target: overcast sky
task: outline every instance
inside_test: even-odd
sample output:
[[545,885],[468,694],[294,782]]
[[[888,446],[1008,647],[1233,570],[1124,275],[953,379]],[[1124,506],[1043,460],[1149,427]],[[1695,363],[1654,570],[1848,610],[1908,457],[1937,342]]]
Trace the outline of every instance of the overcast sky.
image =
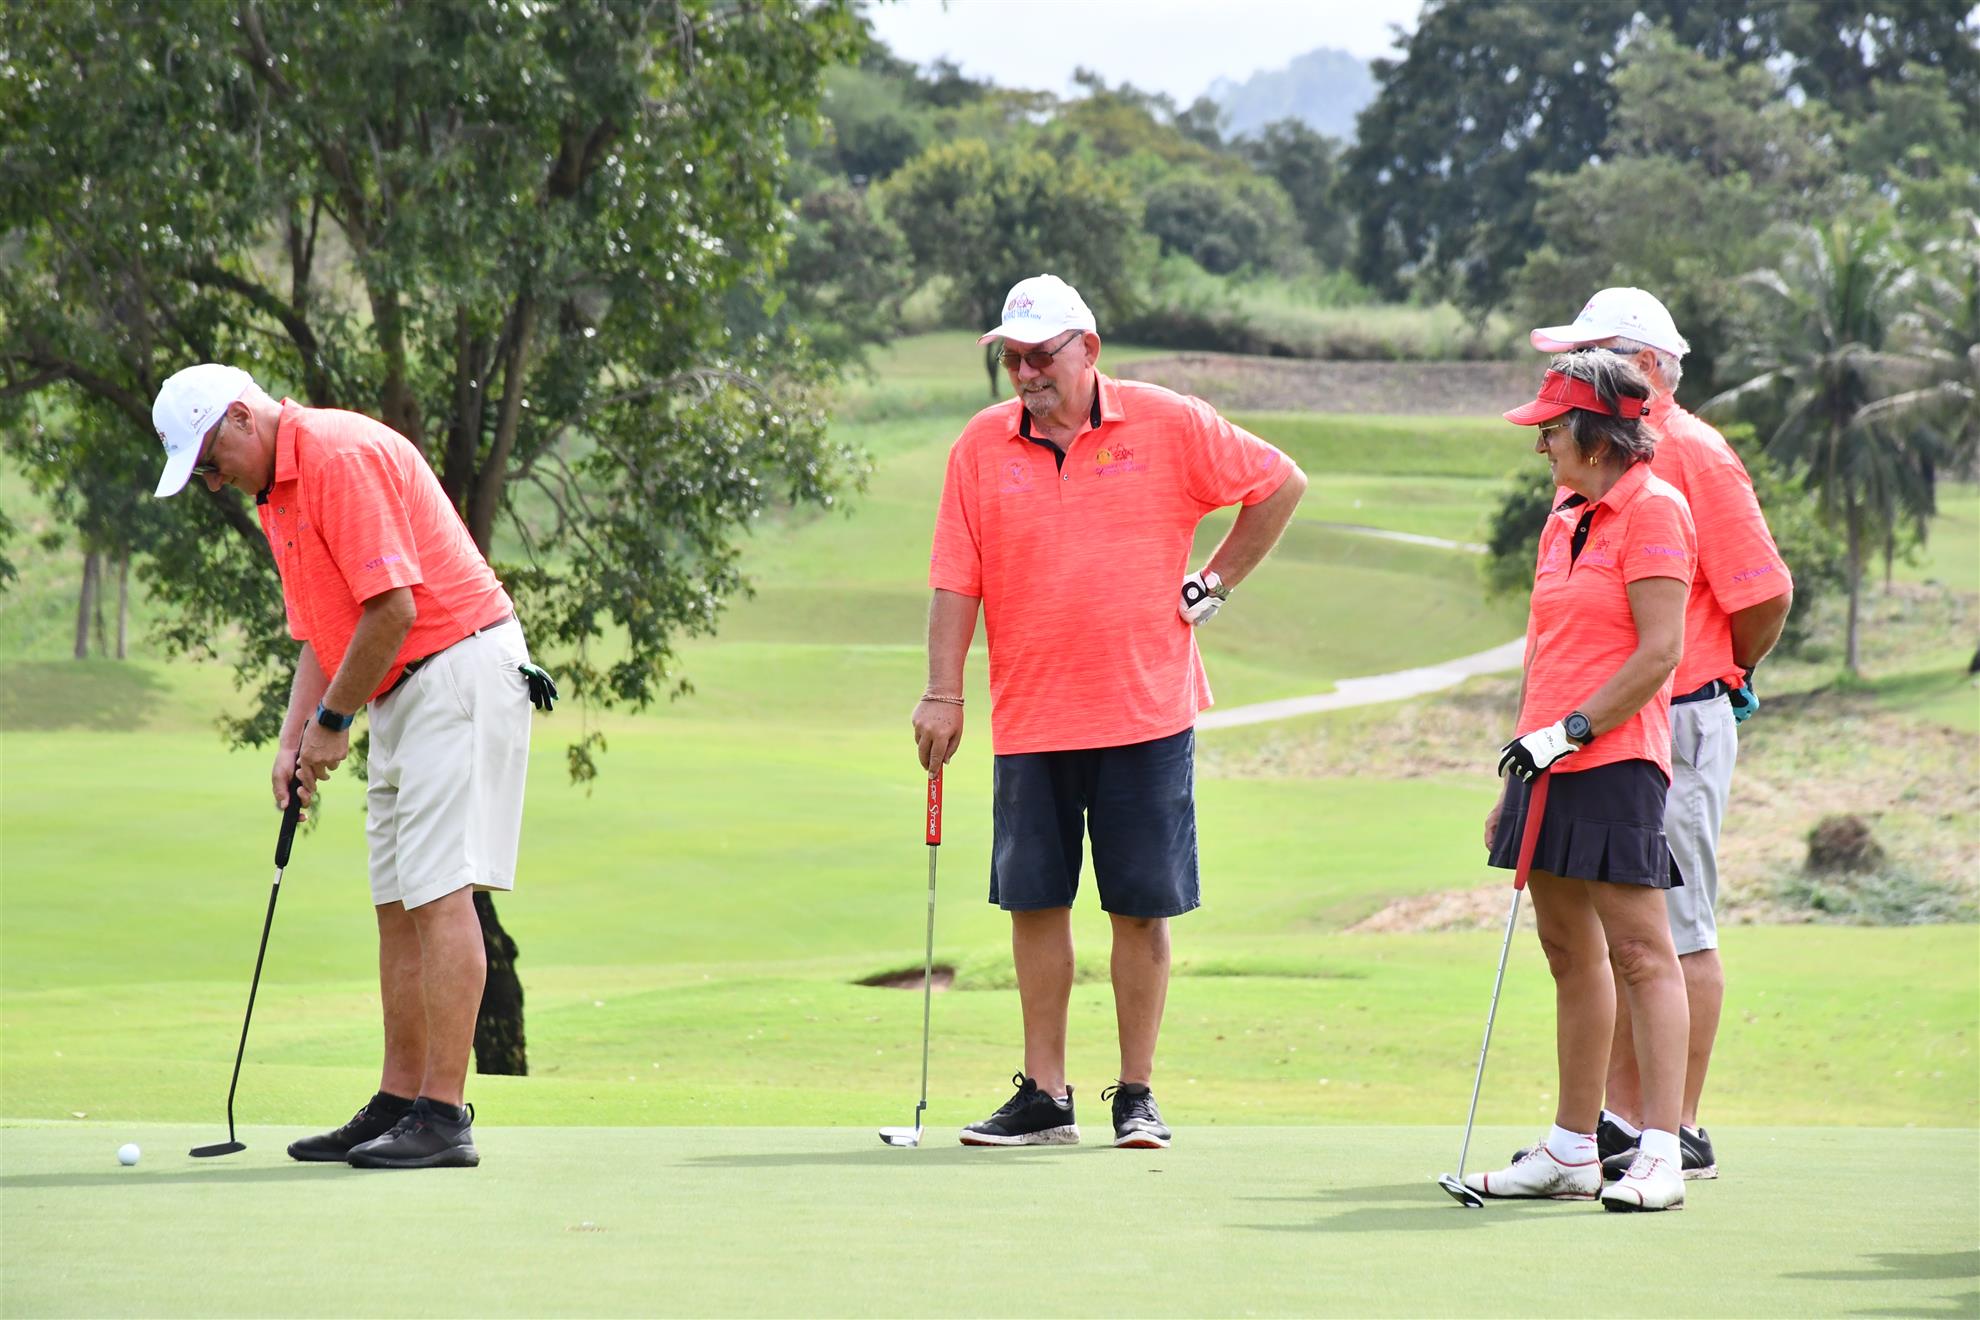
[[1219,76],[1241,81],[1256,70],[1284,68],[1294,56],[1328,45],[1368,59],[1390,53],[1394,26],[1413,29],[1422,0],[945,0],[890,0],[868,5],[876,33],[899,56],[921,65],[946,56],[970,75],[1007,86],[1067,93],[1075,67],[1094,68],[1112,85],[1127,81],[1144,90],[1165,92],[1186,107]]

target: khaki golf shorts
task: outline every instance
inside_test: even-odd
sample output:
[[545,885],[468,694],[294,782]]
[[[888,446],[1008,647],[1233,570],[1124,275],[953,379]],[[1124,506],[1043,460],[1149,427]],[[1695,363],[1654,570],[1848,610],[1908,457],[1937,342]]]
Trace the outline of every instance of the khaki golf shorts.
[[441,651],[391,693],[371,703],[367,837],[373,904],[416,908],[466,887],[499,890],[513,889],[531,729],[531,707],[519,665],[529,660],[520,623],[512,620]]
[[1672,731],[1671,781],[1666,802],[1664,829],[1674,868],[1684,883],[1665,892],[1676,952],[1682,955],[1718,948],[1715,908],[1718,887],[1717,848],[1739,747],[1735,721],[1728,698],[1722,696],[1670,707]]

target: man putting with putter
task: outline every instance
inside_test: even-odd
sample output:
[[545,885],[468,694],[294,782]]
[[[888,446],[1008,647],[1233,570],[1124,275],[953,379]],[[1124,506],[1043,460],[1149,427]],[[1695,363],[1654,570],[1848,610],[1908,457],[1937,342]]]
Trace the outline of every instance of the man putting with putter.
[[379,1090],[344,1127],[291,1144],[291,1157],[382,1169],[477,1165],[463,1091],[487,963],[472,891],[513,888],[533,702],[546,709],[555,692],[546,675],[530,664],[513,606],[419,451],[396,431],[358,414],[275,401],[238,368],[210,363],[187,368],[163,383],[152,416],[168,458],[156,494],[170,497],[197,475],[212,492],[231,485],[254,500],[279,571],[291,634],[302,643],[271,777],[276,808],[288,808],[292,775],[305,805],[348,753],[350,726],[360,705],[370,707],[368,814],[369,868],[378,935],[385,1060]]
[[[1202,401],[1099,373],[1096,321],[1077,291],[1054,275],[1035,275],[1011,288],[1000,323],[978,342],[997,340],[1017,397],[978,413],[951,449],[931,553],[928,687],[912,714],[920,764],[931,773],[952,758],[963,732],[963,666],[981,607],[988,638],[994,763],[994,830],[989,899],[1009,912],[1024,1031],[1024,1066],[1015,1095],[992,1116],[961,1131],[964,1145],[1074,1144],[1080,1138],[1064,1058],[1074,959],[1071,917],[1088,832],[1101,904],[1109,914],[1121,1068],[1111,1098],[1116,1146],[1165,1148],[1171,1139],[1149,1088],[1170,971],[1169,919],[1199,906],[1193,790],[1193,723],[1212,698],[1193,634],[1267,554],[1290,519],[1307,482],[1287,455],[1228,422]],[[1209,512],[1242,504],[1234,525],[1201,571],[1190,571],[1193,532]]]

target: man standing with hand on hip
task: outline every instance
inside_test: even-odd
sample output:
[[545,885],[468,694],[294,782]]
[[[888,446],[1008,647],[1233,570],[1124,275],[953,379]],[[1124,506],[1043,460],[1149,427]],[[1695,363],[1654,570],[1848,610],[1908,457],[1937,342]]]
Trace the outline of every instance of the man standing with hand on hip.
[[[1664,826],[1677,883],[1665,895],[1690,1009],[1690,1033],[1679,1137],[1684,1178],[1715,1178],[1719,1170],[1708,1133],[1698,1124],[1698,1109],[1725,996],[1715,916],[1718,841],[1737,755],[1737,726],[1758,708],[1752,672],[1777,642],[1792,604],[1792,580],[1770,534],[1743,463],[1716,429],[1674,403],[1687,344],[1661,300],[1638,288],[1608,288],[1595,293],[1571,324],[1533,329],[1530,342],[1543,353],[1598,348],[1632,359],[1653,388],[1644,418],[1659,437],[1651,471],[1684,494],[1693,516],[1698,544],[1697,569],[1687,603],[1683,652],[1671,685],[1672,763]],[[1644,1113],[1628,1008],[1620,994],[1597,1146],[1611,1178],[1628,1168]]]
[[280,574],[290,634],[302,643],[272,776],[275,805],[285,809],[293,777],[306,804],[346,756],[355,712],[367,703],[371,711],[367,826],[370,880],[378,928],[385,1057],[379,1091],[341,1128],[291,1144],[291,1157],[383,1169],[477,1165],[464,1086],[486,970],[485,949],[472,891],[513,888],[533,701],[547,710],[555,688],[529,660],[512,604],[417,449],[395,431],[362,415],[274,401],[238,368],[208,363],[180,370],[159,390],[152,417],[168,458],[156,495],[173,496],[195,475],[212,491],[231,485],[253,498]]
[[[962,737],[964,664],[981,606],[988,640],[994,775],[994,836],[989,899],[1009,912],[1024,1031],[1024,1066],[1015,1095],[990,1118],[962,1129],[964,1145],[1072,1144],[1080,1138],[1064,1063],[1074,966],[1071,910],[1080,877],[1083,834],[1090,834],[1097,885],[1112,926],[1112,968],[1121,1062],[1113,1099],[1114,1145],[1165,1148],[1171,1140],[1149,1087],[1170,972],[1169,919],[1199,906],[1193,790],[1193,725],[1212,699],[1194,636],[1276,543],[1305,489],[1306,478],[1283,452],[1224,420],[1205,402],[1097,372],[1101,344],[1093,315],[1071,285],[1043,274],[1012,287],[1000,323],[979,341],[997,340],[1017,397],[979,412],[951,449],[931,553],[928,688],[912,714],[920,764],[931,773],[950,759]],[[1210,511],[1242,504],[1232,528],[1201,571],[1191,572],[1192,535]]]

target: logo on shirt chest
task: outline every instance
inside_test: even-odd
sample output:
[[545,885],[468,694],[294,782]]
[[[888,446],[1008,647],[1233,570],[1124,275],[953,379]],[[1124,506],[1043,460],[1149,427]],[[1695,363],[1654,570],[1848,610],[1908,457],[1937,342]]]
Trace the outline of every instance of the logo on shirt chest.
[[1120,445],[1103,445],[1094,455],[1094,476],[1106,476],[1144,470],[1145,465],[1136,459],[1135,452],[1131,447]]
[[1019,494],[1028,493],[1032,487],[1032,475],[1029,463],[1020,458],[1004,461],[1000,475],[999,492],[1006,494]]
[[1615,564],[1614,548],[1610,537],[1605,534],[1595,538],[1585,549],[1579,560],[1582,565],[1607,567]]

